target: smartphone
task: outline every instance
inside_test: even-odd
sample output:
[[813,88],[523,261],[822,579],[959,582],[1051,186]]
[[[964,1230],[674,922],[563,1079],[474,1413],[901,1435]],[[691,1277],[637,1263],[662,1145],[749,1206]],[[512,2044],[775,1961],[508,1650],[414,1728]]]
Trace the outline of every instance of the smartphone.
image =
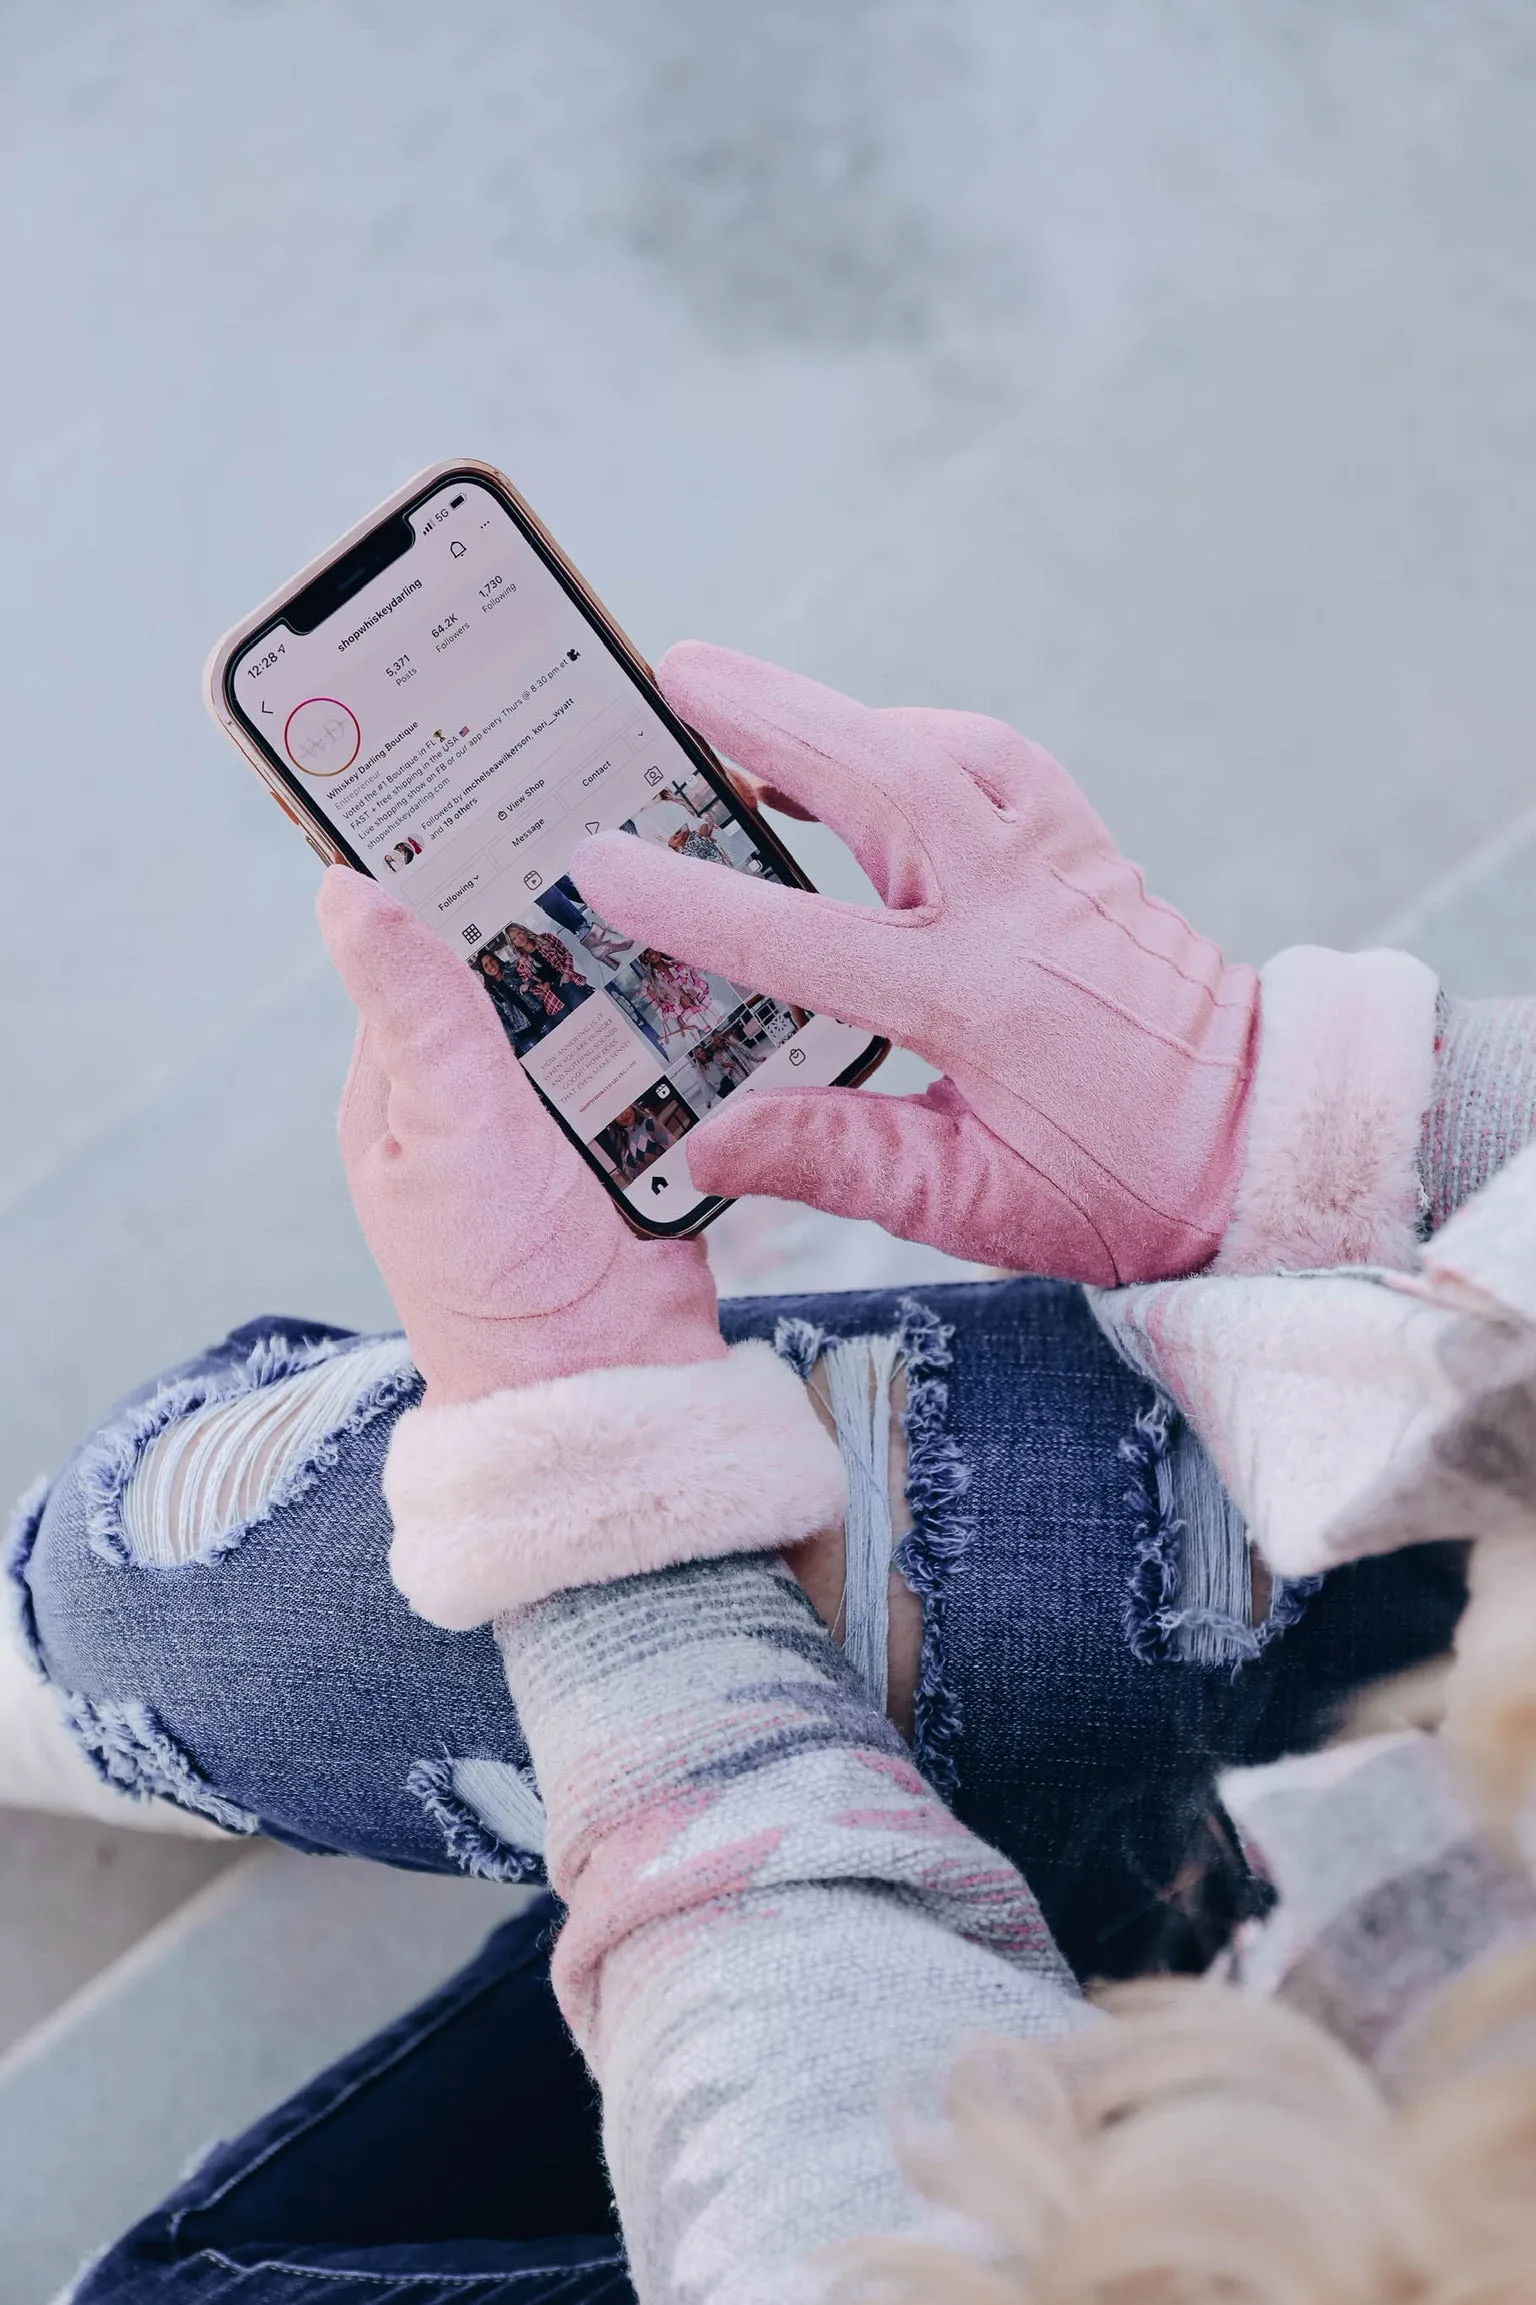
[[867,1079],[889,1043],[676,960],[615,932],[585,900],[570,865],[584,835],[611,828],[729,868],[803,888],[811,885],[765,823],[736,793],[713,751],[674,715],[638,653],[509,481],[491,466],[469,459],[427,469],[226,635],[210,655],[204,687],[211,712],[324,862],[346,864],[383,882],[479,975],[522,1064],[554,1116],[637,1230],[659,1238],[694,1234],[730,1204],[693,1188],[685,1138],[724,1099],[771,1085],[852,1085]]

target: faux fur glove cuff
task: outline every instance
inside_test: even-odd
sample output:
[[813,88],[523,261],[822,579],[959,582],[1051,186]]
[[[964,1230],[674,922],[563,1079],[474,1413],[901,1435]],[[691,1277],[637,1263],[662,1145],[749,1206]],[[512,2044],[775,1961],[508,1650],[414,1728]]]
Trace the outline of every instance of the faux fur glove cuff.
[[418,1408],[399,1419],[386,1462],[382,1485],[395,1527],[389,1565],[396,1586],[418,1614],[447,1629],[466,1630],[564,1588],[612,1581],[691,1559],[792,1546],[842,1518],[847,1497],[842,1459],[794,1373],[765,1342],[748,1340],[718,1359],[683,1366],[593,1370],[464,1403]]
[[1417,1160],[1422,1121],[1433,1097],[1437,987],[1433,972],[1408,954],[1382,950],[1350,954],[1303,946],[1283,951],[1261,971],[1261,1037],[1244,1160],[1231,1219],[1212,1271],[1243,1274],[1364,1264],[1408,1268],[1416,1262],[1420,1198]]

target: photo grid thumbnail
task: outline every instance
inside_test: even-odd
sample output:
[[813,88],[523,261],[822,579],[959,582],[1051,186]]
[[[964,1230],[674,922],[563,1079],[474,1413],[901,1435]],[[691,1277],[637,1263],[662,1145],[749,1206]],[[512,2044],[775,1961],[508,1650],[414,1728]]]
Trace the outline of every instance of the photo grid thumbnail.
[[[801,1028],[808,1013],[642,945],[603,922],[568,874],[540,890],[526,911],[485,940],[472,958],[518,1057],[523,1057],[596,997],[610,1003],[657,1054],[657,1079],[587,1140],[600,1164],[628,1185]],[[779,877],[706,778],[698,776],[670,783],[618,829],[690,857],[773,880]]]

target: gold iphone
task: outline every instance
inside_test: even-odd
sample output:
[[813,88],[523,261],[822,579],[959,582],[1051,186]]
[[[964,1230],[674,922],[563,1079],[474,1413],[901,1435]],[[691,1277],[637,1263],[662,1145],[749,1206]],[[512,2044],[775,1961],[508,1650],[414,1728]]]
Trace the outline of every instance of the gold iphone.
[[383,882],[480,976],[520,1061],[560,1125],[637,1229],[660,1238],[694,1234],[729,1204],[696,1191],[688,1175],[686,1135],[724,1099],[769,1085],[858,1084],[878,1066],[888,1043],[678,961],[619,934],[590,908],[569,869],[583,835],[608,827],[792,887],[811,885],[765,823],[737,794],[712,750],[674,715],[637,652],[508,480],[489,465],[466,459],[434,466],[413,480],[218,642],[205,673],[209,709],[322,860],[344,863]]

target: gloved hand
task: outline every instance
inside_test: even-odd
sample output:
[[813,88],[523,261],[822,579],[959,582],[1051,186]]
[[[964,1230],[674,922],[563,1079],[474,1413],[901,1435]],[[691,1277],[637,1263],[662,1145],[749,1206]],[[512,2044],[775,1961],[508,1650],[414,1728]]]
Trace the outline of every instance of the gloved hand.
[[657,676],[673,708],[774,799],[825,822],[848,843],[884,900],[883,912],[784,888],[612,832],[584,841],[572,869],[586,897],[610,923],[698,966],[900,1042],[945,1075],[918,1098],[824,1088],[762,1090],[736,1099],[687,1141],[692,1179],[711,1194],[769,1193],[861,1218],[969,1259],[1106,1285],[1189,1272],[1216,1253],[1236,1196],[1258,1037],[1259,982],[1151,896],[1068,776],[1047,754],[999,722],[963,712],[866,708],[812,681],[733,652],[692,641],[670,650]]
[[840,1521],[845,1491],[841,1461],[793,1371],[762,1341],[725,1348],[702,1244],[645,1241],[633,1235],[525,1079],[489,999],[471,970],[370,879],[341,867],[327,873],[318,904],[323,935],[362,1020],[338,1127],[353,1202],[427,1383],[427,1400],[396,1423],[382,1480],[394,1527],[390,1571],[405,1599],[437,1625],[464,1630],[565,1587],[635,1575],[686,1559],[799,1544]]
[[602,1186],[569,1145],[521,1070],[490,1001],[470,969],[373,881],[342,866],[326,873],[318,904],[321,933],[362,1019],[338,1123],[342,1154],[354,1205],[435,1406],[472,1401],[496,1392],[593,1369],[681,1365],[725,1358],[713,1286],[701,1242],[647,1242],[631,1234]]

